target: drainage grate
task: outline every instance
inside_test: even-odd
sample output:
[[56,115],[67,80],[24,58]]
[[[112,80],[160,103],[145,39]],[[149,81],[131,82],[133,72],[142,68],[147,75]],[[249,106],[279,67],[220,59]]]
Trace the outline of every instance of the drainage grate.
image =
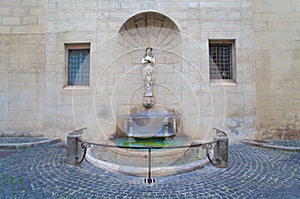
[[152,184],[155,184],[156,182],[157,181],[153,178],[145,178],[144,181],[145,184],[150,184],[148,185]]

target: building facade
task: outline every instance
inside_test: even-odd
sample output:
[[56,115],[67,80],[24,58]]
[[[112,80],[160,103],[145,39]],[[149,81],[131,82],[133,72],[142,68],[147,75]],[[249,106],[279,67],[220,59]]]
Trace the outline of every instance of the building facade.
[[117,124],[121,129],[123,124],[118,124],[119,117],[132,107],[141,104],[144,90],[141,60],[147,47],[152,47],[155,60],[155,82],[153,90],[158,106],[169,108],[175,108],[181,116],[181,130],[192,138],[210,140],[214,135],[214,128],[220,128],[227,132],[231,141],[249,138],[265,138],[269,137],[288,139],[300,137],[300,33],[300,2],[296,0],[283,1],[279,0],[264,1],[260,0],[173,1],[157,0],[138,1],[120,0],[101,1],[95,0],[62,1],[54,0],[0,0],[0,132],[5,133],[19,133],[59,137],[64,139],[73,129],[87,127],[85,138],[95,140],[105,140],[115,133]]

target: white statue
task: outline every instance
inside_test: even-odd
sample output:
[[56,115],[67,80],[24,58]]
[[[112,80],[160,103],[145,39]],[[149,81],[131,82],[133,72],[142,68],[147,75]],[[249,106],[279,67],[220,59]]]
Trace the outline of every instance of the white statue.
[[142,58],[142,64],[151,63],[155,64],[153,63],[155,63],[155,59],[152,54],[152,51],[153,49],[149,47],[147,48],[146,49],[146,53],[144,58]]
[[155,80],[154,73],[155,71],[153,65],[155,63],[155,59],[152,54],[152,48],[147,47],[149,48],[146,49],[146,53],[144,58],[142,58],[142,64],[146,64],[146,65],[143,70],[143,77],[146,88],[146,92],[145,96],[151,96],[153,95],[152,90],[153,84]]
[[142,58],[141,63],[145,65],[146,65],[143,70],[143,78],[145,86],[145,90],[144,101],[143,103],[145,107],[149,108],[154,105],[155,101],[153,94],[153,85],[155,80],[154,73],[155,72],[154,67],[155,59],[152,54],[152,48],[148,47],[147,49],[146,47],[146,53],[144,58]]

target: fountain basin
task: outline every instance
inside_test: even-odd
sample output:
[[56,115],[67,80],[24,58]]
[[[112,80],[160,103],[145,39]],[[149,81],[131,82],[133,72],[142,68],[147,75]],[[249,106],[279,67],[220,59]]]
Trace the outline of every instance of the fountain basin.
[[[113,148],[93,146],[88,149],[86,157],[87,161],[99,168],[111,171],[118,172],[128,175],[139,176],[145,177],[149,171],[149,157],[148,150],[142,149],[135,149]],[[200,147],[194,148],[158,149],[151,151],[151,166],[152,176],[158,177],[176,174],[190,171],[201,168],[209,162],[206,157],[205,150]],[[181,146],[185,145],[184,142]]]
[[141,106],[137,106],[129,110],[129,114],[123,114],[119,115],[118,119],[119,121],[117,130],[118,132],[118,128],[121,129],[121,133],[127,137],[136,138],[151,138],[149,137],[158,138],[167,138],[174,137],[177,133],[180,124],[179,120],[179,116],[174,109],[170,109],[160,105],[156,105],[150,108],[146,108]]
[[125,128],[126,128],[126,136],[128,137],[141,138],[158,137],[162,137],[162,138],[175,136],[176,132],[176,120],[174,116],[173,117],[169,116],[164,117],[129,117],[128,119],[128,123]]

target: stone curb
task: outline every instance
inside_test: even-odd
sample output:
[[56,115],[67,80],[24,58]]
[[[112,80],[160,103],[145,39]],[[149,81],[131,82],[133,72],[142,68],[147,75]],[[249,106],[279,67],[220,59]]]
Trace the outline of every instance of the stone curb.
[[263,142],[259,142],[254,140],[250,140],[246,139],[246,140],[241,141],[246,144],[255,146],[268,148],[271,149],[275,149],[289,151],[300,151],[300,147],[295,147],[281,146],[275,145],[265,141]]
[[49,138],[45,137],[45,140],[33,142],[19,143],[12,143],[4,144],[0,144],[0,149],[11,149],[26,148],[38,146],[43,145],[47,145],[56,143],[60,142],[60,139],[56,138]]

